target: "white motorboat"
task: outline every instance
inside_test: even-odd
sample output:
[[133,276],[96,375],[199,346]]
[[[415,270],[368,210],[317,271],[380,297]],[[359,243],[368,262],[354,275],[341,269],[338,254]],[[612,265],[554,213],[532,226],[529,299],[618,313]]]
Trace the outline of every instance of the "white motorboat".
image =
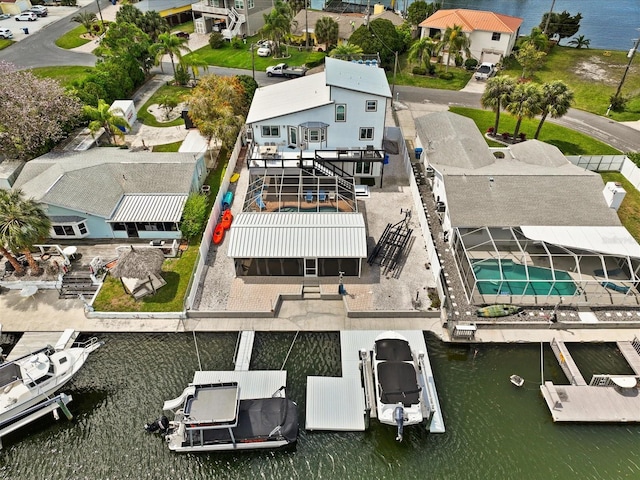
[[151,432],[158,431],[164,436],[170,450],[178,452],[198,452],[273,449],[293,444],[297,441],[298,429],[298,412],[296,403],[284,397],[284,386],[275,392],[271,398],[241,399],[239,382],[222,382],[213,384],[190,384],[178,398],[165,402],[163,410],[174,411],[174,420],[169,422],[165,416],[150,424],[145,425],[145,429]]
[[104,344],[96,338],[92,338],[87,342],[64,349],[57,350],[49,346],[9,362],[0,364],[0,426],[9,423],[20,416],[22,412],[46,400],[65,385],[82,367],[90,354]]
[[396,332],[388,331],[379,335],[375,340],[372,360],[376,394],[377,417],[381,423],[397,426],[397,440],[402,442],[404,426],[419,424],[428,419],[429,415],[429,404],[426,395],[426,383],[418,357],[411,349],[408,340]]

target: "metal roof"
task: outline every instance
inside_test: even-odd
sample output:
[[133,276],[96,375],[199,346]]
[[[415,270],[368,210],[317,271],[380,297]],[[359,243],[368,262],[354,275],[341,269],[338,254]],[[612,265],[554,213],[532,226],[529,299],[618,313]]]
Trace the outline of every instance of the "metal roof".
[[194,374],[193,384],[197,385],[208,384],[212,384],[224,382],[238,382],[240,394],[239,397],[241,400],[263,398],[270,398],[277,390],[286,385],[287,371],[261,371],[196,371]]
[[367,258],[366,230],[364,219],[361,213],[291,212],[243,212],[235,218],[230,232],[228,256],[232,258]]
[[181,218],[184,205],[187,199],[187,195],[126,195],[125,194],[109,222],[179,222]]
[[341,88],[389,98],[391,97],[391,93],[384,69],[332,58],[327,56],[325,60],[326,82],[328,86]]

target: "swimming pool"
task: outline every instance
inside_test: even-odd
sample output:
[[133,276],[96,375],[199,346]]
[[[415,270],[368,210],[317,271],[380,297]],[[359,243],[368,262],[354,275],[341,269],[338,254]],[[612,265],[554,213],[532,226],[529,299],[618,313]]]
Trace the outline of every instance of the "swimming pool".
[[275,211],[280,212],[336,212],[336,207],[326,206],[320,206],[319,209],[315,208],[300,208],[292,206],[285,206],[287,207],[282,207]]
[[[505,295],[549,295],[570,296],[575,294],[577,288],[571,277],[566,271],[530,266],[526,267],[522,264],[516,263],[511,260],[502,260],[502,269],[497,259],[489,259],[473,261],[473,268],[477,281],[478,291],[482,294]],[[527,279],[527,269],[529,274],[529,279]],[[555,282],[553,278],[555,273]]]

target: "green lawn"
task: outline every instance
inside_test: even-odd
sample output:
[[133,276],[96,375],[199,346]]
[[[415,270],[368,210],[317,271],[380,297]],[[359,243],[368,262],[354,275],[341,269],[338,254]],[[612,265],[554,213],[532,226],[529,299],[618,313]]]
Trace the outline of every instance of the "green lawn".
[[[618,155],[622,153],[611,147],[590,137],[573,130],[546,121],[543,125],[539,140],[556,146],[566,155]],[[449,111],[471,118],[476,124],[481,132],[485,132],[495,124],[495,114],[489,110],[480,110],[461,107],[451,107]],[[507,113],[501,113],[499,132],[513,132],[515,127],[516,119]],[[520,131],[525,133],[528,138],[533,138],[539,122],[539,119],[523,119]]]
[[622,223],[636,240],[640,243],[640,193],[620,172],[600,172],[604,182],[620,182],[626,191],[626,195],[617,213]]
[[157,127],[167,127],[184,125],[184,120],[180,117],[169,122],[158,122],[154,116],[147,111],[148,107],[158,103],[158,99],[166,95],[172,97],[175,101],[179,103],[183,101],[183,96],[191,91],[191,89],[187,87],[174,86],[170,85],[162,85],[142,107],[138,112],[138,120],[146,125]]
[[153,146],[152,151],[155,152],[178,152],[178,151],[180,147],[183,142],[182,141],[178,141],[176,142]]
[[89,39],[81,38],[81,35],[88,33],[86,29],[83,25],[80,25],[66,33],[55,41],[55,44],[59,47],[65,49],[72,49],[80,46],[95,40]]
[[[446,67],[443,65],[436,65],[436,71],[433,76],[427,75],[415,75],[411,72],[417,63],[408,61],[406,53],[399,56],[398,67],[396,78],[396,85],[405,85],[426,88],[430,88],[452,90],[461,90],[466,85],[474,73],[467,71],[463,68],[460,68],[450,65],[448,70],[454,77],[450,80],[440,79],[439,75],[446,72]],[[387,77],[390,84],[393,82],[393,66],[386,69]]]
[[194,32],[194,25],[193,21],[189,21],[182,24],[177,25],[171,28],[171,32],[175,32],[180,31],[187,33],[191,33],[190,34]]
[[[544,67],[533,76],[533,80],[537,83],[544,83],[556,80],[563,80],[575,93],[575,100],[574,107],[583,110],[600,115],[604,115],[609,105],[609,99],[616,91],[628,62],[627,51],[608,51],[593,49],[579,49],[555,46],[547,55]],[[640,69],[636,60],[625,80],[622,92],[623,96],[631,96],[632,100],[627,105],[624,112],[611,112],[611,118],[617,121],[631,121],[640,119]],[[521,68],[514,59],[502,73],[519,78],[521,74]]]
[[12,40],[6,39],[0,39],[0,50],[6,48],[14,43],[16,43]]
[[[242,44],[240,49],[233,48],[227,41],[220,49],[212,49],[208,45],[196,51],[198,57],[204,60],[210,65],[233,68],[252,70],[252,56],[250,48],[251,40],[255,41],[259,39],[256,37],[247,39],[247,44]],[[259,57],[257,54],[253,55],[255,63],[255,71],[265,71],[266,67],[278,64],[284,62],[294,66],[303,65],[310,61],[318,61],[324,57],[324,53],[320,52],[308,52],[300,51],[295,47],[289,47],[290,58],[282,59],[278,59],[271,57]]]
[[72,82],[81,80],[90,74],[94,69],[93,67],[79,66],[63,66],[59,67],[43,67],[35,68],[31,70],[36,77],[43,78],[52,78],[58,81],[64,87],[70,86]]

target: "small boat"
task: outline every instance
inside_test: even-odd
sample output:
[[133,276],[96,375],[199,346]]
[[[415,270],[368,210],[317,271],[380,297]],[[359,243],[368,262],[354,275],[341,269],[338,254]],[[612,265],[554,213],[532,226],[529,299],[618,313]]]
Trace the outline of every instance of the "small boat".
[[90,354],[104,344],[93,338],[82,344],[74,345],[69,348],[58,350],[50,346],[46,347],[14,360],[0,365],[0,425],[10,423],[26,410],[43,402],[69,382],[84,364]]
[[496,305],[491,305],[480,308],[475,312],[478,317],[487,317],[492,318],[506,316],[516,314],[521,312],[522,308],[516,305],[506,304],[494,304]]
[[177,399],[165,401],[163,410],[170,411],[177,409],[174,414],[174,420],[170,421],[164,416],[153,422],[145,425],[145,429],[150,432],[158,432],[162,434],[170,450],[178,452],[200,452],[273,449],[295,444],[299,429],[297,404],[284,396],[284,387],[279,388],[270,398],[241,399],[239,382],[222,382],[213,384],[190,384]]
[[396,332],[389,331],[381,334],[375,339],[372,361],[374,378],[376,389],[376,403],[378,420],[384,424],[397,426],[396,441],[403,441],[403,426],[419,424],[428,418],[428,402],[425,398],[426,393],[425,382],[417,357],[411,349],[408,340]]
[[233,199],[233,192],[229,191],[227,191],[224,196],[223,198],[222,205],[223,210],[229,209],[232,203]]
[[225,230],[221,222],[216,225],[216,226],[213,233],[213,242],[215,245],[219,245],[224,240]]
[[222,218],[220,223],[224,230],[228,230],[230,228],[233,218],[233,216],[230,209],[226,209],[223,213]]
[[509,377],[512,384],[518,387],[522,387],[525,381],[521,376],[514,374]]

